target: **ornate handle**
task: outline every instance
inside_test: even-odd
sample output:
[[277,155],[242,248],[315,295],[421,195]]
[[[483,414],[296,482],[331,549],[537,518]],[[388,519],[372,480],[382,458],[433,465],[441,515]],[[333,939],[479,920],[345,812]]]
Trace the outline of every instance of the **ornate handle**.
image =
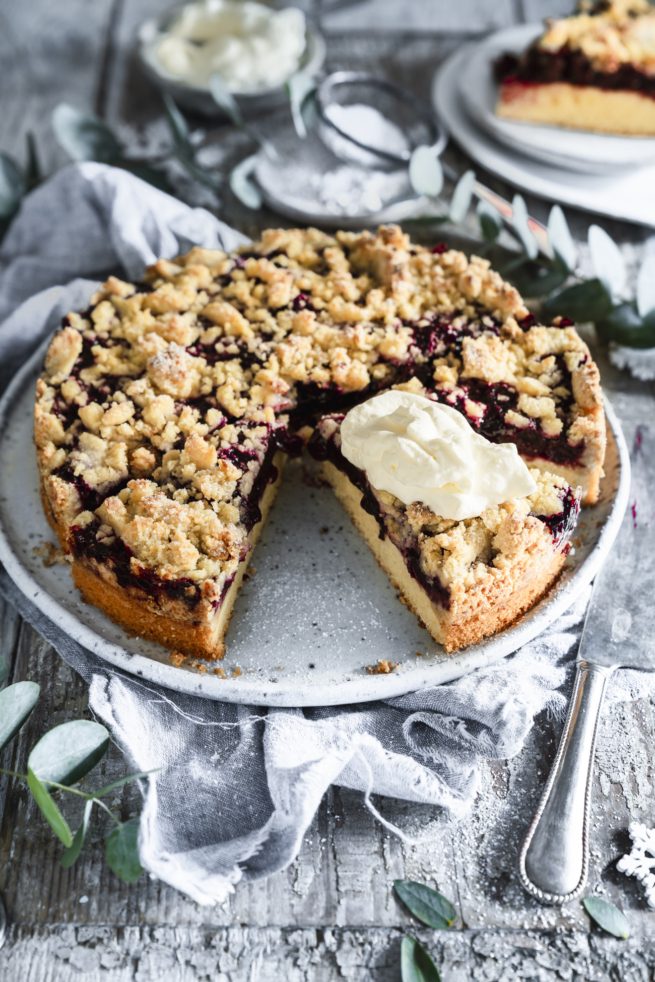
[[524,888],[543,903],[562,904],[578,896],[586,883],[588,868],[588,832],[592,769],[598,720],[607,682],[614,669],[581,660],[577,666],[575,682],[567,717],[557,754],[543,796],[524,843],[520,858],[520,876]]

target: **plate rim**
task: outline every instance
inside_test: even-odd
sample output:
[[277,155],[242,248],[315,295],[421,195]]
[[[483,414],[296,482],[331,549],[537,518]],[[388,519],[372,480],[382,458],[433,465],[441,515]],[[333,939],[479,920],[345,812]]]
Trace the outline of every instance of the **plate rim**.
[[[80,620],[72,611],[48,594],[16,555],[3,525],[4,509],[0,510],[0,562],[25,598],[66,634],[109,667],[179,693],[196,695],[213,700],[239,704],[286,708],[297,708],[344,705],[388,699],[454,680],[473,670],[499,661],[535,638],[568,609],[593,579],[607,557],[620,528],[629,499],[630,477],[629,453],[621,425],[608,399],[604,396],[606,418],[617,448],[618,483],[611,508],[594,547],[565,585],[555,592],[534,616],[522,619],[491,639],[441,660],[406,673],[354,676],[335,683],[324,682],[312,688],[302,684],[264,681],[245,677],[223,679],[159,662],[144,654],[134,653],[107,639]],[[48,337],[17,372],[0,399],[0,447],[5,436],[17,396],[39,372],[45,348],[49,342]]]

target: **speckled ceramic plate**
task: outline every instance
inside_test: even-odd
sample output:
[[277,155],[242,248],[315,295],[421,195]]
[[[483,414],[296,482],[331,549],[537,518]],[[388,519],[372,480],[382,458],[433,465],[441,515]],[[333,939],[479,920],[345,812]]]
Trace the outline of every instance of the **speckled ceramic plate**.
[[[174,690],[232,702],[291,707],[343,704],[387,698],[455,678],[515,651],[553,622],[591,581],[614,541],[628,500],[629,460],[621,429],[609,405],[610,443],[601,503],[585,511],[576,534],[576,548],[554,590],[515,625],[489,641],[447,657],[399,600],[330,490],[307,483],[299,463],[290,463],[285,482],[253,558],[255,572],[239,594],[228,636],[228,655],[221,665],[227,678],[215,676],[211,662],[206,673],[170,665],[168,652],[156,644],[132,637],[94,608],[81,602],[66,564],[44,565],[43,543],[54,541],[40,505],[32,432],[33,387],[44,353],[40,350],[16,376],[0,404],[0,560],[27,598],[69,635],[111,665]],[[400,663],[391,675],[369,675],[365,667],[385,658]]]

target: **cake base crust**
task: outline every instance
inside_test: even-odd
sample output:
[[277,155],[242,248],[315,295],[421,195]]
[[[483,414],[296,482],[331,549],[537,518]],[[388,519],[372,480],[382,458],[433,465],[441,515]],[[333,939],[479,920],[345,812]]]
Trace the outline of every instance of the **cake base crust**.
[[515,578],[505,577],[498,580],[493,590],[475,590],[468,595],[468,602],[458,604],[456,610],[448,610],[433,602],[408,570],[401,552],[388,537],[380,538],[377,520],[361,507],[361,493],[338,468],[329,462],[321,464],[321,471],[370,548],[379,564],[399,591],[403,600],[421,621],[436,641],[450,653],[495,634],[510,625],[548,591],[561,571],[565,558],[563,550],[554,550],[545,537],[545,548],[539,555],[539,563],[527,562]]
[[[110,579],[108,570],[103,568],[104,576],[89,562],[73,559],[72,570],[73,578],[85,601],[97,607],[132,635],[157,642],[171,651],[179,651],[189,656],[212,660],[224,658],[225,649],[224,641],[235,602],[255,546],[280,486],[285,459],[281,452],[273,460],[279,476],[268,485],[259,504],[261,519],[252,529],[248,537],[250,550],[246,558],[242,560],[219,609],[203,617],[204,605],[199,604],[196,612],[180,603],[170,603],[167,610],[161,610],[136,590],[126,589]],[[50,521],[61,539],[56,524]],[[46,507],[46,512],[51,519],[51,510]]]
[[626,90],[613,91],[592,86],[573,85],[568,83],[532,83],[516,81],[502,83],[496,113],[501,118],[530,123],[605,133],[639,136],[651,136],[655,134],[655,98]]

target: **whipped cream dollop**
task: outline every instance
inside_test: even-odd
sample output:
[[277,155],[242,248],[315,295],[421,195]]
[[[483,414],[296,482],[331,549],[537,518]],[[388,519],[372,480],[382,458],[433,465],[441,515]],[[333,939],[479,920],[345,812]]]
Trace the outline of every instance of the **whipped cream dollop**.
[[391,493],[407,505],[420,501],[441,517],[454,520],[478,517],[485,509],[534,492],[537,485],[512,444],[494,444],[476,432],[460,412],[421,395],[399,390],[389,390],[362,403],[348,412],[341,425],[341,451],[348,461],[364,472],[374,489]]
[[245,0],[202,0],[183,7],[164,35],[155,43],[153,53],[155,61],[170,75],[186,83],[202,87],[208,86],[212,75],[219,75],[224,86],[231,92],[251,93],[281,86],[299,67],[306,47],[306,24],[304,12],[293,7],[276,10],[264,4]]

